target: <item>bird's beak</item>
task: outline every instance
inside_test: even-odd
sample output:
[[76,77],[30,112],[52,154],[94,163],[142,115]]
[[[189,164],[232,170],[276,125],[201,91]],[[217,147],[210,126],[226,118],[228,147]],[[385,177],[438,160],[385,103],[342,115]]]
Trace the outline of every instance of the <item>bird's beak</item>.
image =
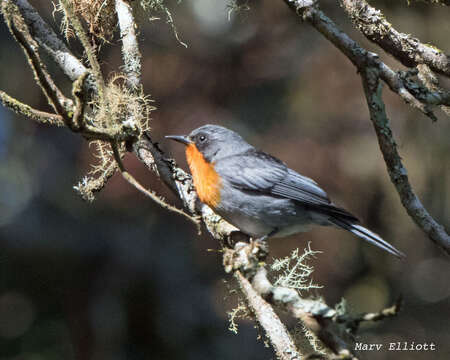
[[187,137],[189,136],[181,135],[168,135],[170,136],[165,136],[165,138],[174,140],[176,141],[184,144],[187,145],[191,144],[193,142]]

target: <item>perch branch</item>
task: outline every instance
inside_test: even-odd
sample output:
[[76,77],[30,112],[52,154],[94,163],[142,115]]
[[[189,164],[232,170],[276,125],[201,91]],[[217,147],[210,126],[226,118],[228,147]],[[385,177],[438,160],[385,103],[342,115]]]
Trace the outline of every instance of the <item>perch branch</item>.
[[262,265],[267,253],[265,248],[260,246],[257,242],[249,243],[237,242],[233,249],[225,249],[224,256],[224,264],[226,271],[235,273],[241,287],[246,293],[249,280],[252,288],[251,296],[259,295],[269,304],[280,307],[293,317],[301,321],[307,329],[313,333],[332,353],[344,358],[354,359],[353,349],[354,341],[351,335],[355,333],[360,323],[366,321],[376,321],[397,315],[400,308],[400,300],[390,307],[375,313],[366,313],[356,316],[352,316],[345,312],[330,307],[320,299],[303,299],[296,289],[283,286],[273,285],[268,278],[266,268]]
[[238,271],[235,274],[241,289],[246,298],[248,304],[251,310],[255,315],[260,325],[265,329],[271,343],[279,359],[284,360],[300,360],[303,355],[298,351],[288,331],[274,311],[271,305],[264,300],[255,290],[247,278]]
[[[270,304],[281,304],[297,318],[311,323],[310,328],[317,329],[317,336],[325,342],[334,351],[343,355],[351,353],[346,344],[338,335],[334,334],[334,329],[331,325],[335,323],[332,318],[333,311],[327,306],[314,300],[301,299],[297,292],[292,289],[272,286],[263,272],[260,261],[266,254],[265,249],[257,249],[255,254],[255,243],[246,244],[238,243],[230,256],[230,252],[226,251],[224,257],[225,268],[234,271],[242,288],[246,291],[249,304],[253,309],[256,317],[279,354],[283,354],[284,359],[294,359],[300,355],[286,330],[275,313],[270,308]],[[107,141],[113,144],[114,157],[121,169],[125,179],[154,200],[154,194],[150,193],[144,188],[130,175],[126,171],[121,160],[121,155],[115,144],[122,141],[126,142],[140,160],[159,175],[162,180],[167,184],[183,202],[185,208],[194,216],[200,216],[214,238],[222,241],[232,236],[238,230],[216,214],[207,206],[199,203],[190,176],[177,166],[173,160],[167,159],[156,143],[152,142],[148,135],[141,137],[138,141],[126,133],[124,128],[119,127],[110,134],[98,134],[101,140]],[[50,54],[55,54],[61,45],[60,40],[52,37],[52,32],[46,32],[41,29],[49,29],[34,10],[27,13],[33,15],[33,19],[42,21],[34,33],[47,48]],[[57,62],[69,76],[74,81],[85,74],[87,69],[75,58],[81,66],[76,69],[81,70],[77,76],[73,76],[73,70],[67,69],[69,62],[63,61]],[[77,120],[81,117],[83,99],[74,93],[78,111]],[[130,76],[135,82],[139,82],[139,76]],[[18,2],[24,6],[29,4],[23,0]],[[132,69],[130,75],[136,75],[136,68]],[[71,54],[67,51],[63,53],[70,59]],[[30,21],[30,27],[34,26],[35,22]],[[129,32],[125,37],[130,36],[136,36]],[[86,131],[91,129],[85,123]],[[300,303],[304,304],[300,311]],[[241,249],[247,249],[243,254]],[[96,76],[100,76],[99,71]]]

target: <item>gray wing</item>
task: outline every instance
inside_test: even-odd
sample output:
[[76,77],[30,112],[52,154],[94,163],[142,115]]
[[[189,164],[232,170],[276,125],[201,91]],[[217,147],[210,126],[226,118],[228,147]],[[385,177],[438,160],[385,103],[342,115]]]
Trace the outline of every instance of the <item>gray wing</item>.
[[224,158],[219,160],[214,167],[223,177],[235,187],[246,190],[266,192],[270,189],[277,183],[281,181],[286,177],[288,169],[285,164],[267,154],[252,149],[244,153]]
[[312,179],[301,175],[290,169],[282,162],[276,158],[263,152],[252,149],[244,153],[219,160],[215,166],[219,173],[233,186],[245,190],[259,192],[293,200],[322,212],[332,215],[337,215],[344,216],[347,220],[357,221],[356,218],[345,210],[337,207],[330,201],[325,191],[318,186]]

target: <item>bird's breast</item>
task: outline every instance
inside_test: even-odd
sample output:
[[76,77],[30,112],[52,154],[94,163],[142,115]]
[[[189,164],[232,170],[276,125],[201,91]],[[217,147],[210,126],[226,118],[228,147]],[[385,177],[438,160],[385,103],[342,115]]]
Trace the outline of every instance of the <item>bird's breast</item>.
[[194,144],[191,144],[186,147],[186,157],[192,175],[195,188],[200,200],[209,206],[215,208],[220,202],[220,196],[221,180],[214,168],[214,164],[206,161],[201,153]]

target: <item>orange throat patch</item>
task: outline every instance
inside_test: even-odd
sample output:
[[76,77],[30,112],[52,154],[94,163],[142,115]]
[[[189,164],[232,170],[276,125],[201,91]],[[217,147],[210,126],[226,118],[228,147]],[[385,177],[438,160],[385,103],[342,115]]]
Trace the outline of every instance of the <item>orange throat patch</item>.
[[220,190],[221,184],[219,175],[214,168],[214,164],[206,161],[203,156],[198,150],[194,144],[191,144],[186,147],[186,157],[192,175],[195,188],[200,200],[204,203],[214,208],[220,203]]

